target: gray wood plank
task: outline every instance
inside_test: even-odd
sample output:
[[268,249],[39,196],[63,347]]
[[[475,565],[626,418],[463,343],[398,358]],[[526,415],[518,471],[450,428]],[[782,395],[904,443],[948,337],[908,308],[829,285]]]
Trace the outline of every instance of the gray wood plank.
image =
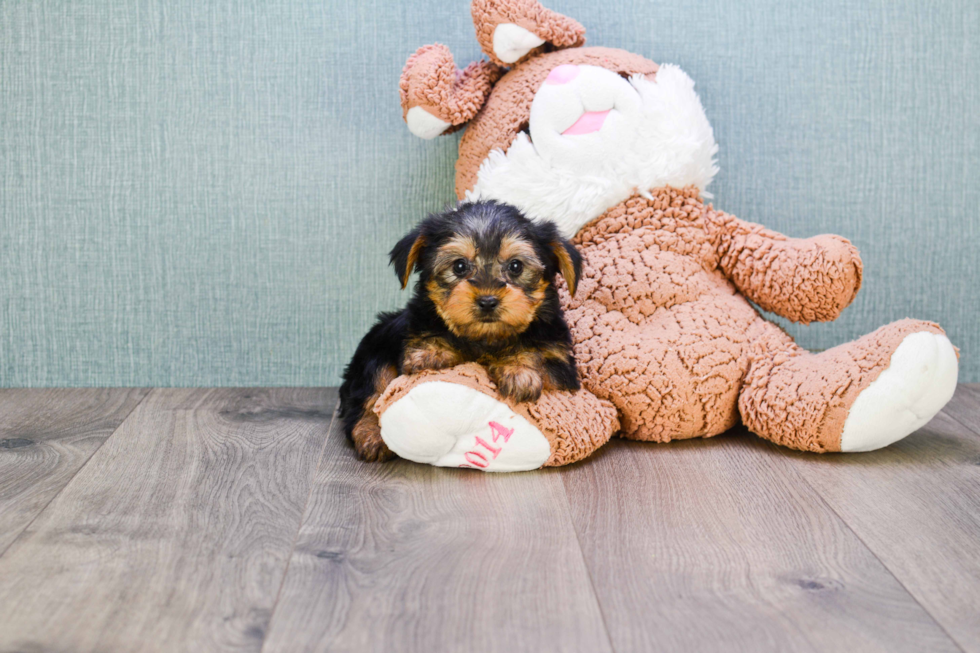
[[336,399],[335,390],[174,390],[154,390],[0,559],[0,650],[87,651],[259,651],[303,512]]
[[358,462],[339,430],[330,436],[266,643],[264,653],[293,653],[303,651],[468,651],[584,651],[593,653],[611,650],[572,526],[560,478],[554,471],[496,475],[464,470],[440,469],[399,461],[379,465]]
[[888,448],[874,452],[822,458],[791,454],[784,458],[810,484],[965,651],[980,651],[980,436],[942,412],[924,428]]
[[943,412],[955,419],[975,433],[980,435],[980,384],[959,384],[952,400],[948,403]]
[[1,389],[0,394],[0,556],[23,530],[59,492],[145,396],[149,389]]
[[781,454],[750,434],[739,431],[715,438],[662,445],[614,441],[585,464],[565,470],[563,477],[576,527],[616,653],[662,650],[719,651],[956,651],[956,646],[930,616],[819,497],[780,462]]

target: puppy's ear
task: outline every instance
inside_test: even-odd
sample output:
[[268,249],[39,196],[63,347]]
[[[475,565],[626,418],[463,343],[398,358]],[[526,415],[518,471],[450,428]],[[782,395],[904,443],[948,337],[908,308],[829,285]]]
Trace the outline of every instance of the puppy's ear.
[[568,287],[570,295],[574,296],[576,292],[578,280],[581,275],[582,260],[579,252],[568,240],[559,236],[549,244],[557,259],[559,271],[564,278]]
[[560,273],[564,278],[568,287],[570,294],[574,296],[581,273],[582,260],[579,252],[570,241],[563,237],[555,224],[549,221],[536,224],[538,240],[549,249],[555,258],[554,259]]
[[401,283],[402,289],[406,287],[411,274],[415,269],[425,245],[426,241],[420,227],[416,227],[400,240],[390,252],[390,264],[394,267],[396,275]]

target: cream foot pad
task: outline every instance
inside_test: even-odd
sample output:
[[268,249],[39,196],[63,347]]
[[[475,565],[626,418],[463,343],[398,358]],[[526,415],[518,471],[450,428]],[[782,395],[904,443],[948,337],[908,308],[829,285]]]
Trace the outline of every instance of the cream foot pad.
[[503,403],[482,392],[454,383],[432,381],[419,384],[385,410],[380,417],[383,439],[389,448],[402,458],[438,466],[470,468],[496,472],[508,472],[538,469],[550,458],[551,450],[549,442],[538,429]]
[[880,376],[858,395],[846,419],[841,439],[841,452],[859,452],[876,450],[903,438],[928,423],[952,397],[956,387],[958,367],[955,349],[945,335],[928,332],[921,332],[907,335],[892,355],[889,366]]

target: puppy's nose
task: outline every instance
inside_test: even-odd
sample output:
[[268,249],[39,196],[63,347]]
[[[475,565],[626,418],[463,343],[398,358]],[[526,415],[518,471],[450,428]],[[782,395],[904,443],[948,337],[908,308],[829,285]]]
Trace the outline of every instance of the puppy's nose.
[[499,304],[499,300],[496,296],[486,295],[478,298],[476,302],[480,309],[486,312],[494,310]]

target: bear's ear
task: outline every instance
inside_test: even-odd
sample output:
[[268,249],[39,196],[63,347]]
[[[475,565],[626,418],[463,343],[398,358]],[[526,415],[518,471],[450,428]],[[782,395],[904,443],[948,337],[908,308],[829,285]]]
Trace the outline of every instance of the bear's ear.
[[473,118],[483,105],[503,70],[494,63],[483,61],[474,62],[461,71],[456,68],[452,54],[446,46],[439,44],[422,46],[408,59],[402,72],[399,86],[403,116],[411,132],[424,139],[431,139],[441,134],[451,133]]
[[577,21],[547,9],[535,0],[472,0],[471,9],[477,37],[483,51],[495,63],[501,66],[512,66],[543,50],[545,42],[557,49],[582,46],[585,42],[585,28]]
[[422,233],[421,226],[415,228],[400,240],[390,252],[390,263],[394,268],[403,290],[407,285],[408,281],[418,262],[426,243],[425,237]]

